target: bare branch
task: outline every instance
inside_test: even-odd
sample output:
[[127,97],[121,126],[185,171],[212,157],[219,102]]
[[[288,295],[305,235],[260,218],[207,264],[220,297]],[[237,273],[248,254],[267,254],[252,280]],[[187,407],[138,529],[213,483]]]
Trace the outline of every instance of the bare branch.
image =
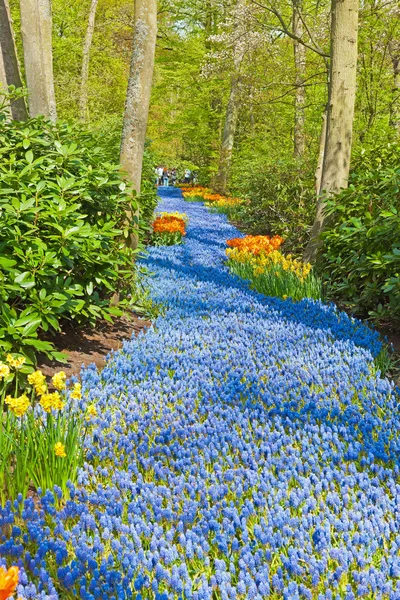
[[284,20],[281,14],[277,10],[272,7],[268,6],[262,4],[256,0],[251,0],[253,3],[276,16],[281,25],[281,29],[276,28],[275,30],[285,34],[310,50],[324,58],[330,58],[330,55],[325,52],[317,47],[311,45],[306,42],[301,38],[297,36],[289,29]]

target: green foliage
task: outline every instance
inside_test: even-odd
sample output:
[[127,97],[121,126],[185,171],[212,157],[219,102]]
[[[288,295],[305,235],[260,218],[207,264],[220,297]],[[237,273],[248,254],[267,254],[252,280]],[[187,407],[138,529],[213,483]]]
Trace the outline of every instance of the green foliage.
[[241,196],[245,193],[248,197],[248,202],[238,205],[236,210],[232,211],[231,218],[240,222],[243,229],[247,233],[257,235],[281,235],[285,241],[285,251],[300,253],[308,240],[309,229],[313,219],[315,210],[315,193],[312,174],[306,165],[293,161],[280,161],[272,164],[254,164],[250,173],[236,186],[235,195]]
[[375,370],[383,377],[393,377],[398,374],[399,368],[399,361],[398,356],[395,352],[393,346],[387,343],[383,342],[381,351],[374,359]]
[[254,269],[251,263],[237,262],[229,259],[228,263],[230,270],[242,278],[250,281],[251,287],[264,295],[269,296],[279,297],[284,299],[289,298],[296,301],[305,298],[321,299],[322,295],[322,288],[320,278],[310,272],[305,279],[300,278],[294,273],[286,270],[279,264],[273,264],[264,267],[263,272],[256,275],[254,273]]
[[121,178],[118,165],[110,161],[109,151],[100,146],[96,137],[77,126],[65,124],[54,125],[40,117],[24,123],[2,121],[0,139],[0,350],[21,352],[33,362],[36,351],[45,352],[58,358],[50,343],[39,338],[44,334],[59,331],[61,319],[68,319],[80,324],[87,322],[93,324],[100,318],[109,319],[120,311],[109,304],[114,292],[119,292],[122,304],[127,301],[135,282],[132,252],[124,247],[123,236],[128,235],[135,223],[127,223],[125,211],[135,212],[137,204],[127,183]]
[[[154,167],[155,163],[155,158],[152,150],[151,143],[147,140],[145,147],[143,159],[141,189],[140,198],[137,199],[140,207],[139,218],[140,237],[147,236],[157,202],[157,189],[155,185]],[[114,116],[104,120],[102,124],[96,128],[93,134],[100,144],[109,157],[109,162],[115,162],[120,152],[122,119]]]
[[179,232],[158,232],[153,234],[151,240],[151,245],[156,246],[169,246],[182,244],[184,240],[183,235]]
[[400,217],[399,213],[400,159],[400,144],[397,142],[374,147],[366,153],[363,149],[356,158],[349,188],[330,201],[328,207],[331,220],[331,224],[324,234],[324,252],[321,265],[322,272],[326,273],[330,295],[360,315],[368,315],[373,319],[400,320]]

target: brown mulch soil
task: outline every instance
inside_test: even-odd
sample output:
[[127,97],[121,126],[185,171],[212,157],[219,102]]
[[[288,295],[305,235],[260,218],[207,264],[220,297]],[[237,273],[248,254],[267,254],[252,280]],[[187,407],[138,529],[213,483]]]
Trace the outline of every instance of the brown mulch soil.
[[38,367],[46,376],[52,376],[55,372],[63,370],[68,378],[74,375],[79,375],[82,365],[86,366],[94,362],[100,370],[105,364],[107,355],[112,351],[120,349],[124,341],[131,338],[133,333],[136,335],[150,326],[151,322],[133,314],[116,319],[111,323],[104,321],[97,323],[95,328],[75,328],[69,325],[52,340],[57,350],[67,354],[68,363],[66,364],[44,358],[39,362]]
[[382,336],[387,336],[389,343],[393,344],[394,349],[396,354],[400,355],[400,332],[398,329],[394,329],[388,325],[376,326],[376,329],[380,332]]

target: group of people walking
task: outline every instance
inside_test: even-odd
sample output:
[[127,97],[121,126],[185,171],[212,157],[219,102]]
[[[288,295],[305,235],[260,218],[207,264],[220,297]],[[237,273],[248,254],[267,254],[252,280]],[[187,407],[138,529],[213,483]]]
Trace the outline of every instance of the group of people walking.
[[[164,186],[175,185],[178,180],[178,172],[176,168],[170,169],[158,165],[155,169],[155,173],[156,185],[160,186]],[[187,184],[195,183],[196,177],[194,173],[189,169],[184,170],[184,175],[180,182]]]

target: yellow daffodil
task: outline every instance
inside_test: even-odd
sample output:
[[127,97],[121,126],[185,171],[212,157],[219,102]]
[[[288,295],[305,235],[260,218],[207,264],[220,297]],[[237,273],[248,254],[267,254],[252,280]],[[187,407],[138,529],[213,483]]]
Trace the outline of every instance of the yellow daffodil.
[[61,391],[65,389],[66,385],[66,376],[65,372],[61,371],[57,373],[52,377],[52,382],[56,390],[57,390]]
[[0,380],[6,377],[10,374],[10,369],[8,365],[4,363],[0,362]]
[[46,378],[40,370],[35,371],[35,372],[28,375],[28,382],[34,386],[35,391],[38,396],[44,395],[47,391]]
[[28,382],[32,385],[37,386],[42,385],[45,381],[45,377],[41,371],[39,370],[38,370],[28,375]]
[[25,414],[28,409],[30,405],[29,398],[23,393],[20,397],[14,398],[8,395],[5,399],[5,403],[9,406],[10,409],[16,416],[21,417]]
[[63,410],[64,404],[58,392],[54,392],[52,393],[47,393],[42,395],[39,403],[45,411],[45,412],[49,413],[53,410]]
[[63,458],[67,456],[65,451],[65,447],[61,442],[57,442],[54,446],[54,450],[57,457]]
[[81,384],[79,383],[75,383],[71,394],[71,398],[79,400],[82,396],[81,391]]
[[6,358],[7,362],[10,366],[11,367],[17,369],[21,368],[26,361],[25,357],[13,357],[13,355],[9,354],[8,354]]
[[88,422],[92,417],[96,417],[97,415],[97,411],[96,407],[92,404],[90,405],[88,405],[86,415],[85,417]]
[[37,396],[41,396],[46,393],[47,393],[47,386],[45,385],[39,385],[35,386],[35,391],[37,395]]

